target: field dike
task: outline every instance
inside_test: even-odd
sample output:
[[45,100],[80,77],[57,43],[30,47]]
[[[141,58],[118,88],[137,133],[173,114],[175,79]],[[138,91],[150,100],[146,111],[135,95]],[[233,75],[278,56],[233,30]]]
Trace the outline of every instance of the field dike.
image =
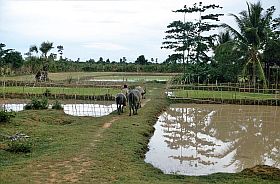
[[[144,162],[144,158],[148,148],[147,146],[150,138],[153,134],[154,130],[153,126],[161,112],[170,105],[164,94],[164,85],[160,84],[148,84],[147,89],[148,91],[145,104],[139,111],[139,115],[128,116],[129,112],[127,107],[124,113],[119,115],[115,112],[110,115],[98,118],[86,117],[75,117],[66,115],[61,111],[50,110],[38,111],[24,111],[17,114],[15,120],[9,124],[0,124],[0,130],[9,134],[20,131],[30,136],[33,142],[33,148],[32,153],[26,154],[13,154],[0,149],[0,175],[1,183],[108,183],[118,183],[122,184],[141,183],[171,184],[182,183],[279,183],[279,169],[264,166],[248,169],[236,174],[231,174],[219,173],[206,176],[193,177],[187,176],[163,174],[160,170],[155,168],[151,165]],[[59,122],[70,122],[66,124],[59,124]]]

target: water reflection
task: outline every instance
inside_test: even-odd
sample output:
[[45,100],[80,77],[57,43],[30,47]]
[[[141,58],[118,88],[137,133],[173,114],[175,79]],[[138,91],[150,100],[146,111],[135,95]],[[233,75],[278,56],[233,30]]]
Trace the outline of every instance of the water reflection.
[[151,139],[149,145],[150,150],[146,155],[146,162],[150,163],[167,173],[176,173],[188,175],[204,175],[219,172],[237,172],[249,167],[259,164],[265,164],[280,168],[280,112],[277,107],[261,106],[214,105],[195,105],[189,104],[187,105],[173,105],[165,112],[160,116],[158,121],[155,126],[156,130],[154,135]]
[[117,108],[116,104],[109,104],[105,105],[99,104],[67,104],[63,106],[64,108],[64,112],[67,114],[75,116],[90,116],[99,117],[103,116],[108,115],[112,112],[116,110]]
[[[98,105],[97,103],[93,104],[86,104],[82,103],[78,104],[66,104],[62,105],[64,109],[64,112],[67,114],[75,116],[86,116],[99,117],[103,116],[108,115],[117,109],[117,107],[115,103],[113,102],[98,102]],[[4,109],[8,111],[12,111],[16,112],[21,111],[25,108],[23,107],[27,104],[0,104],[0,109]],[[51,108],[51,105],[48,107]]]

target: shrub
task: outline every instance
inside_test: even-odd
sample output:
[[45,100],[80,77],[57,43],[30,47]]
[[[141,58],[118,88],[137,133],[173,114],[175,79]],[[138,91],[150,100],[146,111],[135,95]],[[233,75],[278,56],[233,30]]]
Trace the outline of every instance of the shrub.
[[61,104],[57,99],[53,105],[52,104],[52,109],[60,110],[64,109],[63,108]]
[[35,110],[48,109],[48,99],[46,98],[42,98],[44,99],[39,100],[35,98],[33,98],[31,102],[24,106],[24,109],[27,110],[32,110],[30,109]]
[[10,123],[12,118],[16,117],[15,116],[15,113],[13,112],[9,112],[5,110],[0,110],[0,123]]
[[17,141],[12,141],[8,143],[8,147],[5,150],[9,152],[16,153],[30,153],[32,150],[32,145],[31,141],[27,140],[15,140]]
[[48,89],[47,88],[43,94],[46,98],[47,97],[51,96],[51,91]]

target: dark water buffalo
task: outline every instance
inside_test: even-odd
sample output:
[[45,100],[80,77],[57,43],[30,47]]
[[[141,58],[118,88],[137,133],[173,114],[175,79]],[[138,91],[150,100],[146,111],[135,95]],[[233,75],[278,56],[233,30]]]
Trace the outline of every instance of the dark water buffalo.
[[125,107],[127,102],[126,96],[122,93],[119,93],[118,95],[117,93],[115,100],[116,98],[116,103],[119,116],[121,112],[122,114],[123,112],[124,105]]
[[145,96],[144,96],[146,93],[146,87],[144,90],[141,86],[138,86],[134,88],[139,91],[141,93],[142,99],[145,99]]
[[141,102],[142,96],[140,92],[138,90],[134,89],[135,90],[131,90],[128,95],[128,101],[130,112],[129,116],[131,116],[131,110],[133,110],[133,115],[136,115],[137,114],[137,110],[141,107]]

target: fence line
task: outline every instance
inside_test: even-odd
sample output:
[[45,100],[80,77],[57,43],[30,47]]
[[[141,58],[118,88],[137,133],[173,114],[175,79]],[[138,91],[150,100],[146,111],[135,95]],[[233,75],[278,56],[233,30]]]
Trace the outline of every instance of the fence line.
[[[244,84],[238,83],[225,85],[223,84],[211,84],[205,85],[207,84],[197,85],[191,84],[184,85],[177,81],[177,84],[167,84],[166,92],[169,99],[175,102],[201,103],[218,103],[237,104],[241,104],[246,105],[244,104],[257,105],[267,105],[280,106],[280,92],[279,94],[280,89],[263,89],[259,86],[256,88],[252,88],[251,84]],[[273,85],[278,87],[278,85]]]

